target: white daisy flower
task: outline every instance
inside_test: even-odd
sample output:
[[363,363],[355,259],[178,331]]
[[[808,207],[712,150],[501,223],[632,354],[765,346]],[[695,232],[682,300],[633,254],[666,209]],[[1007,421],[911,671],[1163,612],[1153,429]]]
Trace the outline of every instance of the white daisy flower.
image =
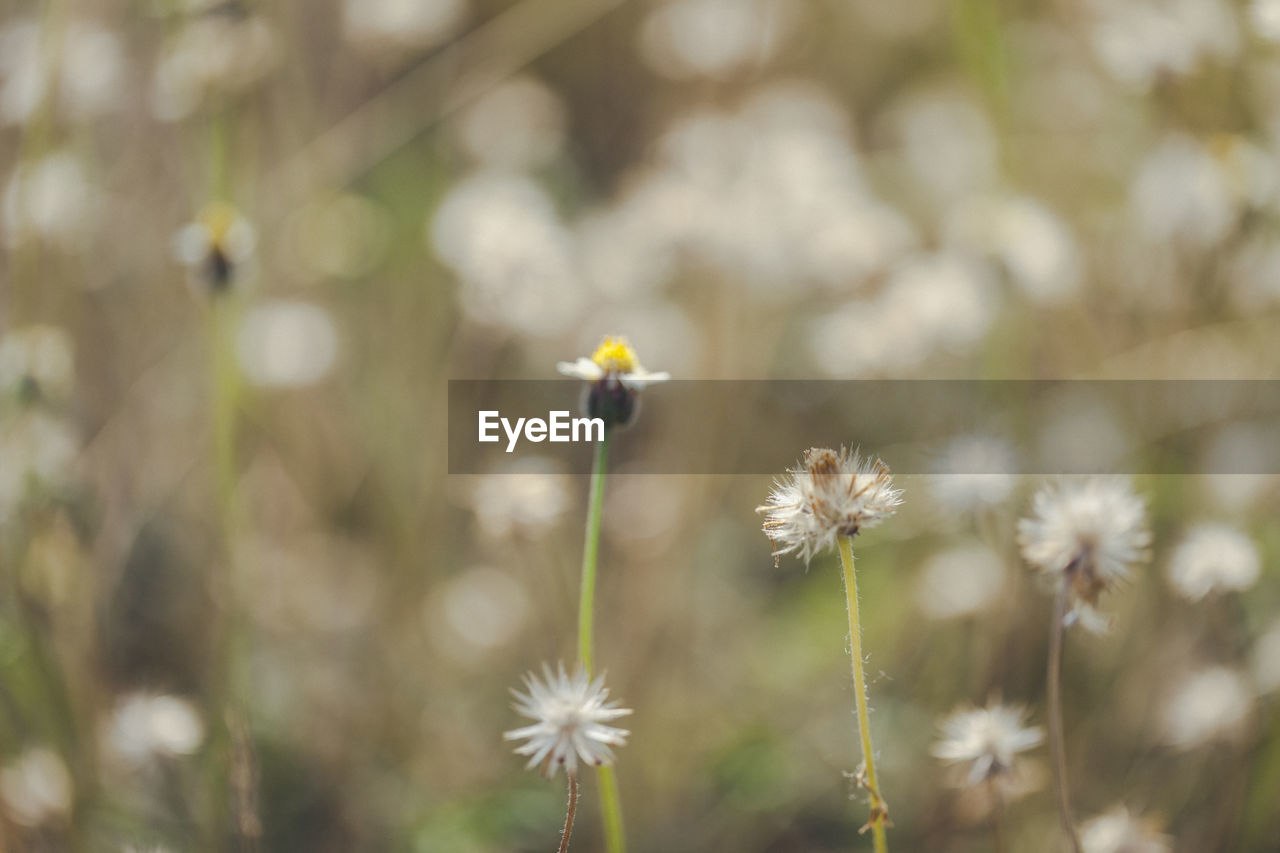
[[562,765],[568,774],[575,774],[579,756],[585,763],[598,766],[611,764],[615,758],[611,746],[623,746],[629,731],[605,724],[610,721],[632,713],[632,709],[618,708],[616,702],[607,702],[608,690],[603,687],[603,674],[591,681],[580,667],[570,678],[561,664],[555,674],[544,664],[542,681],[531,673],[525,676],[526,692],[512,691],[518,701],[514,707],[521,714],[537,721],[532,725],[506,732],[503,739],[510,740],[528,739],[526,743],[514,750],[517,754],[531,756],[526,768],[538,766],[549,779],[553,777]]
[[1033,517],[1020,520],[1017,532],[1023,558],[1051,579],[1063,578],[1071,585],[1076,621],[1086,621],[1091,612],[1079,606],[1095,604],[1099,593],[1126,579],[1131,566],[1147,558],[1151,537],[1146,525],[1144,501],[1133,493],[1127,479],[1098,477],[1076,482],[1065,482],[1046,486],[1037,493],[1033,502]]
[[1252,586],[1259,576],[1261,567],[1259,554],[1253,543],[1246,535],[1231,527],[1219,524],[1202,524],[1193,529],[1176,550],[1168,566],[1168,579],[1175,589],[1186,598],[1195,601],[1214,591],[1242,591]]
[[590,382],[584,394],[582,407],[588,416],[602,418],[607,426],[626,426],[633,422],[639,411],[639,392],[649,385],[670,380],[668,372],[649,372],[641,364],[635,351],[624,337],[606,336],[590,358],[580,357],[574,362],[558,362],[557,367],[558,373]]
[[205,207],[194,221],[181,228],[173,237],[173,252],[178,261],[189,269],[192,284],[215,293],[226,291],[238,280],[243,279],[255,256],[256,234],[252,226],[230,204],[214,203]]
[[1024,708],[995,703],[986,708],[955,711],[941,723],[943,737],[932,749],[932,755],[949,763],[968,765],[967,784],[976,785],[986,780],[1013,774],[1016,754],[1037,747],[1045,738],[1040,728],[1022,726],[1027,714]]
[[1172,848],[1170,841],[1166,836],[1159,834],[1149,821],[1137,819],[1131,815],[1127,808],[1122,805],[1086,822],[1080,828],[1080,845],[1084,853],[1168,853]]
[[767,502],[756,510],[765,515],[763,530],[774,544],[775,554],[796,552],[808,562],[815,553],[836,544],[839,536],[853,536],[862,529],[873,526],[894,513],[901,502],[901,490],[893,488],[891,472],[882,460],[862,459],[857,451],[814,448],[805,452],[804,464],[789,470],[785,478],[775,483]]
[[590,358],[580,357],[574,362],[558,362],[557,369],[561,374],[591,382],[596,382],[613,377],[626,388],[638,391],[652,384],[668,381],[671,376],[666,372],[649,372],[640,364],[637,354],[624,337],[606,336]]

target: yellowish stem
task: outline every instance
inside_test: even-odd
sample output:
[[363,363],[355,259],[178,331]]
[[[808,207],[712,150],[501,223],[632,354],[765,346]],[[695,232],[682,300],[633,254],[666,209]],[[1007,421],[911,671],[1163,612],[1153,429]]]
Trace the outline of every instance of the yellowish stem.
[[855,690],[857,712],[864,766],[864,770],[860,780],[869,791],[871,799],[870,816],[867,825],[872,831],[875,853],[886,853],[888,848],[885,830],[888,817],[887,804],[881,794],[875,768],[866,690],[859,613],[859,607],[851,537],[839,537],[839,548],[842,562],[851,640],[852,672]]

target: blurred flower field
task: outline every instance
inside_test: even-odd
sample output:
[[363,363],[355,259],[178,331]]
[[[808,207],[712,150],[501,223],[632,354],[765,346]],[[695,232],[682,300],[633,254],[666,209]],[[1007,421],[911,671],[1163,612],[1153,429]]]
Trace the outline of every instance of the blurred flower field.
[[[802,416],[714,426],[628,457],[626,445],[678,398],[662,380],[1272,380],[1280,369],[1280,0],[948,0],[56,0],[0,3],[0,851],[552,851],[563,839],[567,784],[580,795],[568,850],[769,852],[896,851],[1278,851],[1280,844],[1280,434],[1274,417],[1224,421],[1171,445],[1148,444],[1103,398],[1065,387],[1033,441],[961,422],[920,472],[854,434],[826,452]],[[574,447],[591,478],[535,445],[482,472],[449,470],[448,382],[563,379],[608,418],[608,448]],[[650,475],[643,470],[735,471],[742,434],[777,449],[777,470]],[[1056,478],[1081,460],[1115,477]]]

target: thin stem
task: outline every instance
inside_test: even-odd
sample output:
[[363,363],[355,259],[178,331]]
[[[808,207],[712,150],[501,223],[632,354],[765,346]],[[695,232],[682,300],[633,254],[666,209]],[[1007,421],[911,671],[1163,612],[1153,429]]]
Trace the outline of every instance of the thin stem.
[[[592,669],[592,646],[593,606],[596,581],[604,487],[607,474],[608,434],[607,429],[603,439],[596,447],[588,499],[588,512],[585,529],[579,616],[579,658],[584,671],[589,674]],[[608,853],[625,853],[626,847],[620,799],[614,768],[604,765],[597,770],[600,786],[602,819],[605,835],[605,848]]]
[[597,570],[597,560],[604,487],[606,473],[609,434],[606,430],[602,441],[597,444],[591,476],[583,555],[579,615],[579,657],[585,671],[589,674],[592,669],[592,641],[593,607]]
[[1004,813],[1005,809],[1004,798],[995,776],[993,776],[988,778],[989,792],[992,798],[990,820],[992,836],[993,853],[1003,853],[1007,850],[1004,826]]
[[842,562],[850,631],[852,666],[858,721],[863,755],[864,773],[860,780],[871,794],[870,816],[867,825],[872,830],[875,853],[885,853],[887,846],[885,831],[888,814],[887,804],[881,794],[875,768],[865,681],[857,588],[851,537],[839,537],[839,548]]
[[567,853],[569,845],[571,834],[575,819],[577,803],[579,796],[578,781],[575,773],[567,772],[568,782],[568,798],[566,818],[559,847],[557,853]]
[[1047,696],[1049,719],[1051,760],[1054,766],[1054,777],[1059,811],[1063,829],[1070,840],[1074,853],[1081,853],[1082,849],[1076,832],[1070,804],[1065,758],[1061,701],[1061,668],[1063,639],[1069,594],[1069,579],[1065,579],[1057,593],[1053,620],[1051,626],[1047,681]]
[[598,776],[601,794],[601,807],[607,853],[625,853],[626,846],[620,798],[614,768],[610,766],[603,766],[598,769]]

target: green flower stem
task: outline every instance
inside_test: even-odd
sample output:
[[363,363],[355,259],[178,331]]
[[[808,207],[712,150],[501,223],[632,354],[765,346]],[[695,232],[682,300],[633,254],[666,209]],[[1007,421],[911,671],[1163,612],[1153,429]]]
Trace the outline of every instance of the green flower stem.
[[[592,671],[593,605],[596,581],[603,498],[607,464],[609,433],[606,429],[603,439],[596,447],[590,484],[583,556],[579,617],[579,656],[581,664],[588,675]],[[605,835],[605,848],[608,853],[625,853],[626,848],[620,800],[615,772],[612,766],[603,766],[598,769],[600,788],[602,817]]]
[[597,446],[591,475],[584,543],[580,597],[578,633],[580,662],[588,675],[592,669],[593,609],[604,486],[606,475],[609,433],[606,429],[603,439]]
[[887,841],[885,832],[888,815],[887,803],[881,795],[875,768],[865,681],[857,588],[851,537],[839,537],[839,548],[842,562],[850,631],[852,669],[856,698],[856,704],[864,766],[864,776],[863,783],[871,795],[871,810],[867,826],[872,830],[875,853],[887,853]]

